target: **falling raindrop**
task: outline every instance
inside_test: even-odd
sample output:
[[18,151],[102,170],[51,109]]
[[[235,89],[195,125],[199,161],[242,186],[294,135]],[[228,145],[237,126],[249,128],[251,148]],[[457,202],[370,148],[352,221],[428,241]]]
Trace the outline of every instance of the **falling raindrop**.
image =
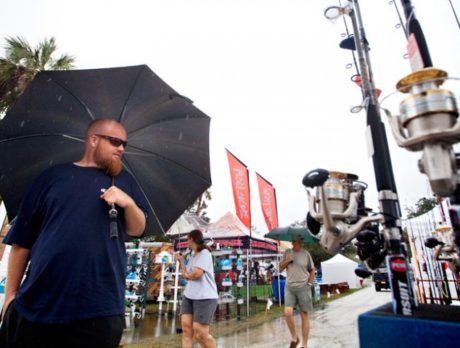
[[62,98],[62,96],[61,95],[57,96],[58,103],[59,102],[60,102]]
[[23,119],[20,124],[20,128],[24,127],[25,123],[25,122]]
[[183,133],[182,130],[179,134],[178,140],[181,141],[182,141],[183,137]]

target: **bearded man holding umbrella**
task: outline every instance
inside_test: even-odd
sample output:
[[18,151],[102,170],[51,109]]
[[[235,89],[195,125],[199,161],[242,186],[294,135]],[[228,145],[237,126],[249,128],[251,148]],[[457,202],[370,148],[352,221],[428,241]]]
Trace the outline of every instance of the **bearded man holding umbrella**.
[[[4,306],[2,313],[3,322],[0,331],[0,346],[5,347],[118,347],[124,327],[124,301],[126,258],[123,238],[110,238],[109,231],[111,222],[107,214],[108,208],[116,206],[120,210],[117,225],[118,230],[130,236],[142,236],[146,224],[147,204],[132,176],[126,171],[122,171],[121,159],[127,140],[125,128],[113,119],[97,119],[90,124],[87,130],[84,155],[79,161],[55,166],[45,171],[37,178],[23,201],[14,224],[7,237],[7,243],[12,245],[9,263]],[[25,281],[20,285],[29,259],[30,263]]]
[[[10,220],[17,218],[7,239],[23,255],[9,263],[10,273],[3,315],[5,319],[1,329],[3,336],[20,342],[16,347],[117,347],[123,326],[126,259],[124,242],[126,236],[164,234],[177,219],[211,184],[209,156],[209,117],[193,105],[192,101],[176,92],[145,65],[99,69],[39,72],[23,94],[0,122],[0,192]],[[23,284],[19,286],[28,259],[30,263]],[[82,143],[86,151],[81,159]],[[8,345],[0,340],[1,348]]]

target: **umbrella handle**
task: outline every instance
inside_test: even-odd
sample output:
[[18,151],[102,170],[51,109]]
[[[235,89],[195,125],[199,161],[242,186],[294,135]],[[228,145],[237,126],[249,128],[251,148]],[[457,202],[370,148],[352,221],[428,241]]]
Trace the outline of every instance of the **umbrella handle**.
[[112,240],[116,240],[118,238],[118,234],[117,217],[118,213],[115,207],[115,204],[112,204],[110,211],[109,209],[110,225],[110,237]]

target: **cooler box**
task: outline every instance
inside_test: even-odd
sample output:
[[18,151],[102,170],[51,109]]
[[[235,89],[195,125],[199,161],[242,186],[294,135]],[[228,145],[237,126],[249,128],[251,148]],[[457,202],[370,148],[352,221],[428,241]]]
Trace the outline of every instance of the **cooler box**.
[[413,316],[411,317],[393,314],[392,303],[387,304],[362,314],[358,317],[358,321],[360,348],[364,348],[433,347],[439,348],[444,347],[460,347],[460,306],[435,305],[431,304],[419,304]]
[[[278,290],[279,292],[278,285],[278,278],[276,277],[272,279],[272,285],[273,295],[276,300],[279,301],[279,295]],[[280,278],[280,289],[281,299],[281,303],[284,303],[284,294],[285,284],[286,280],[284,278]]]

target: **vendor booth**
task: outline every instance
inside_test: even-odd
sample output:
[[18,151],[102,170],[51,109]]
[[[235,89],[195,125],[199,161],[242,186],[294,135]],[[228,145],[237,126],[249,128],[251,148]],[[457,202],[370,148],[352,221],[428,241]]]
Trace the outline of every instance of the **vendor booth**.
[[[213,224],[208,225],[204,236],[207,244],[211,246],[214,262],[214,268],[219,295],[219,304],[216,314],[216,320],[233,318],[240,318],[245,308],[248,316],[257,310],[256,301],[267,301],[273,294],[271,283],[279,257],[277,243],[266,240],[262,237],[251,236],[247,227],[233,214],[229,212]],[[188,245],[185,237],[175,241],[174,250],[186,250]]]

